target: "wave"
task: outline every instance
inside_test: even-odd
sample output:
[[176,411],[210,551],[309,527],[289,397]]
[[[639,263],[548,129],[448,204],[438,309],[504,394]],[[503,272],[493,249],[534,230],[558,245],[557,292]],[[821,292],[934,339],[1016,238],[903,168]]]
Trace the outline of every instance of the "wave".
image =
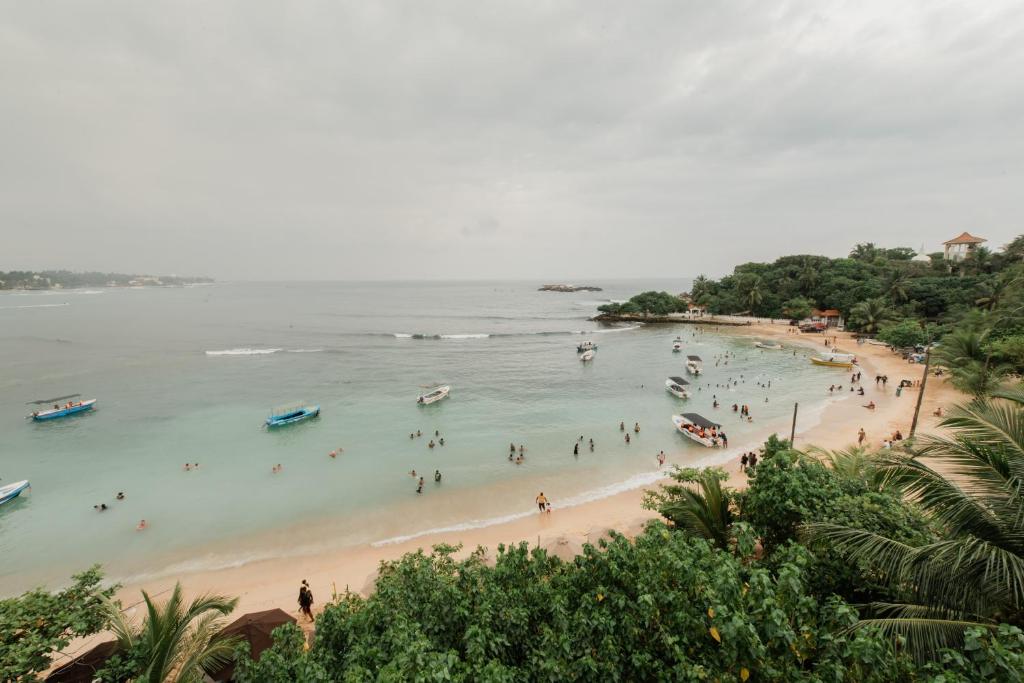
[[62,303],[52,304],[36,304],[28,305],[10,306],[0,307],[0,310],[27,309],[38,308],[61,307],[70,306],[70,304],[66,302]]
[[248,348],[234,348],[236,349],[218,350],[208,350],[204,353],[209,356],[236,356],[259,355],[266,355],[276,353],[284,350],[280,348],[268,348],[264,349]]
[[594,333],[601,334],[630,331],[631,330],[639,329],[642,325],[638,324],[628,326],[605,329],[595,330]]
[[385,335],[398,339],[437,340],[456,340],[540,336],[563,336],[593,334],[603,334],[628,331],[637,329],[642,326],[638,325],[591,330],[562,330],[526,332],[487,333],[447,334],[408,333],[392,333]]
[[285,351],[288,353],[317,353],[325,351],[321,348],[317,348],[313,349],[289,349]]

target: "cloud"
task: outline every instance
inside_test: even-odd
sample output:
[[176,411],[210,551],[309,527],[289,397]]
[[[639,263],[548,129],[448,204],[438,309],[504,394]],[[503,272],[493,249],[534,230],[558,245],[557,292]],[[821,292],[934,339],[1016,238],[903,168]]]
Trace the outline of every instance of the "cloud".
[[842,255],[858,240],[894,245],[935,245],[965,229],[1001,244],[1013,237],[1022,217],[1018,198],[1024,149],[1024,10],[1019,3],[831,2],[614,3],[288,3],[251,1],[215,3],[84,2],[58,8],[41,3],[10,4],[0,31],[0,72],[5,94],[0,114],[0,223],[5,267],[58,267],[205,273],[224,278],[436,277],[525,277],[568,279],[720,273],[741,262],[798,251]]

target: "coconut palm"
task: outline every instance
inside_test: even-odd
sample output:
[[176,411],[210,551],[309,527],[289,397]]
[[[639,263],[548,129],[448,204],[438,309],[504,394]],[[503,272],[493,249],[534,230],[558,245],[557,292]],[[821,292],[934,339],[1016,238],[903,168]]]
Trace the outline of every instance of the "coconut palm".
[[907,288],[909,283],[909,279],[905,271],[899,269],[895,269],[889,272],[883,285],[886,293],[894,303],[901,303],[909,299]]
[[644,505],[649,509],[656,510],[676,527],[688,534],[706,539],[723,549],[728,548],[733,515],[730,508],[731,498],[729,491],[721,486],[726,475],[720,470],[709,468],[698,470],[676,468],[671,477],[678,483],[665,485],[658,491],[648,491]]
[[1024,495],[1024,391],[1017,388],[954,409],[940,425],[952,431],[952,436],[921,436],[918,453],[906,456],[892,451],[881,456],[880,467],[888,483],[916,502],[940,529],[937,540],[917,548],[867,531],[831,524],[809,524],[803,531],[812,539],[824,541],[849,558],[870,563],[895,586],[905,589],[910,599],[906,603],[870,605],[862,625],[878,627],[888,633],[905,637],[910,650],[922,659],[933,655],[941,646],[958,646],[968,625],[992,628],[999,620],[1019,623],[1024,616]]
[[850,258],[853,259],[867,262],[874,261],[879,254],[880,249],[873,243],[869,242],[856,244],[850,254]]
[[879,466],[881,463],[880,454],[865,447],[851,447],[844,450],[827,450],[816,447],[810,447],[807,454],[813,456],[823,462],[841,478],[848,481],[860,483],[869,490],[880,491],[885,488],[886,484]]
[[969,270],[976,274],[989,272],[993,264],[993,256],[992,252],[989,248],[982,246],[978,246],[969,253],[963,264],[965,269]]
[[818,270],[813,266],[809,260],[805,260],[800,271],[797,279],[802,293],[806,295],[811,293],[818,281]]
[[857,304],[850,310],[850,320],[864,332],[870,334],[875,334],[884,323],[892,320],[893,314],[886,301],[881,298],[873,298]]
[[974,303],[986,310],[991,311],[995,310],[1013,287],[1019,282],[1020,278],[1009,273],[1004,273],[992,280],[980,284],[978,288],[978,296]]
[[743,279],[739,284],[742,300],[753,313],[763,302],[764,298],[763,290],[763,281],[760,276],[754,275]]
[[970,326],[958,329],[943,337],[941,346],[937,348],[934,356],[936,363],[949,370],[951,383],[959,389],[978,397],[988,395],[1000,385],[1012,368],[1006,364],[994,362],[988,343],[988,338],[991,328]]
[[155,604],[148,593],[142,592],[146,608],[146,617],[140,625],[127,618],[116,604],[108,602],[111,629],[117,637],[123,651],[131,654],[140,667],[132,680],[150,683],[190,683],[202,681],[205,671],[214,669],[231,660],[238,640],[228,638],[212,640],[223,626],[222,617],[230,613],[238,601],[217,595],[202,595],[187,605],[183,602],[181,585],[177,583],[170,597],[163,605]]
[[710,293],[709,287],[710,285],[710,281],[705,275],[701,274],[694,278],[691,288],[690,294],[692,299],[696,301],[705,295]]

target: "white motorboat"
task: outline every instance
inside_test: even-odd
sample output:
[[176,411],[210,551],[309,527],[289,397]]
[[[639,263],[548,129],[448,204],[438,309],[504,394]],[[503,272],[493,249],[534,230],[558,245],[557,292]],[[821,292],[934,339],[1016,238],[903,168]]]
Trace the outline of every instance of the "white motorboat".
[[754,346],[761,349],[772,350],[782,350],[783,346],[777,342],[769,341],[768,342],[762,341],[756,341]]
[[22,480],[11,484],[0,487],[0,504],[8,502],[19,496],[24,491],[30,488],[29,480]]
[[695,413],[686,413],[678,415],[673,415],[672,420],[677,430],[685,436],[706,447],[719,447],[724,445],[725,434],[721,430],[721,426]]
[[691,397],[690,393],[686,388],[690,383],[682,377],[672,376],[667,379],[665,383],[666,391],[679,398],[683,399],[687,399]]
[[417,402],[418,404],[425,405],[434,403],[448,397],[450,392],[450,386],[444,385],[435,388],[431,391],[418,397]]
[[702,360],[699,356],[693,355],[688,355],[686,362],[686,369],[688,373],[697,376],[703,372]]
[[674,352],[679,352],[683,349],[683,344],[681,340],[677,338],[677,339],[673,341],[672,350]]
[[592,351],[597,349],[597,344],[590,340],[586,340],[577,345],[577,353],[582,353],[586,351]]
[[591,361],[594,359],[595,354],[593,349],[586,349],[579,357],[580,361],[584,362]]

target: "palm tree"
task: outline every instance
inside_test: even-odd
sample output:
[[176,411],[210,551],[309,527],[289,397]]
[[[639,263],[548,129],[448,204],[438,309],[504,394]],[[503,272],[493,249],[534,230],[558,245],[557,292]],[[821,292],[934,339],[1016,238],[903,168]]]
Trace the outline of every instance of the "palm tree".
[[980,284],[978,290],[978,297],[975,301],[975,304],[989,311],[995,310],[1009,291],[1019,282],[1020,278],[1009,273],[1003,273],[993,280],[987,281]]
[[892,320],[893,315],[885,300],[881,298],[873,298],[857,304],[851,309],[850,314],[851,321],[858,325],[863,332],[874,335],[884,323]]
[[694,278],[691,288],[690,294],[691,298],[695,301],[699,299],[706,294],[710,293],[710,281],[705,275],[701,274]]
[[147,611],[146,617],[140,626],[127,618],[115,603],[107,603],[112,629],[124,652],[132,652],[141,664],[134,680],[149,683],[197,683],[203,680],[204,672],[219,667],[231,660],[238,640],[229,638],[212,640],[223,626],[222,617],[230,613],[238,601],[217,595],[201,595],[186,606],[183,602],[181,584],[177,583],[168,601],[161,605],[155,604],[147,592],[142,592]]
[[884,284],[885,292],[891,299],[896,304],[906,301],[909,297],[907,290],[909,279],[905,271],[898,269],[893,269],[888,275]]
[[764,296],[762,291],[763,281],[760,276],[755,275],[746,278],[740,282],[741,299],[753,313],[763,302]]
[[867,262],[874,261],[879,254],[879,248],[873,243],[870,242],[866,243],[858,243],[850,253],[850,258],[853,259]]
[[730,528],[733,522],[730,491],[721,485],[726,476],[720,469],[708,468],[698,470],[677,468],[670,476],[678,483],[665,485],[658,491],[648,491],[644,503],[645,507],[657,511],[679,529],[690,535],[706,539],[723,549],[728,549],[730,540]]
[[870,617],[860,624],[878,627],[889,634],[904,636],[911,651],[921,658],[932,656],[940,647],[960,645],[967,626],[993,627],[1002,620],[1019,624],[1024,617],[1024,534],[1020,533],[1024,514],[1024,498],[1020,493],[1024,484],[1024,390],[1017,388],[956,408],[940,425],[952,431],[952,436],[921,436],[917,454],[903,455],[893,452],[881,456],[880,468],[889,484],[917,503],[940,529],[935,541],[916,548],[868,531],[824,523],[809,525],[803,530],[808,537],[826,542],[848,558],[873,564],[893,586],[904,587],[910,599],[906,603],[870,605]]
[[813,266],[809,260],[805,260],[798,276],[798,284],[803,294],[807,295],[811,293],[818,281],[818,271]]
[[979,246],[972,250],[964,262],[965,269],[969,269],[976,274],[988,272],[992,269],[993,255],[989,248],[983,246]]
[[994,362],[987,342],[991,327],[963,327],[952,332],[942,338],[942,343],[935,352],[935,362],[949,371],[952,385],[976,397],[981,397],[989,394],[998,387],[1011,370],[1008,365]]
[[864,485],[870,491],[880,491],[887,486],[879,466],[881,465],[880,454],[872,451],[865,447],[853,447],[843,450],[834,450],[830,451],[815,447],[808,448],[808,454],[822,461],[842,479]]

